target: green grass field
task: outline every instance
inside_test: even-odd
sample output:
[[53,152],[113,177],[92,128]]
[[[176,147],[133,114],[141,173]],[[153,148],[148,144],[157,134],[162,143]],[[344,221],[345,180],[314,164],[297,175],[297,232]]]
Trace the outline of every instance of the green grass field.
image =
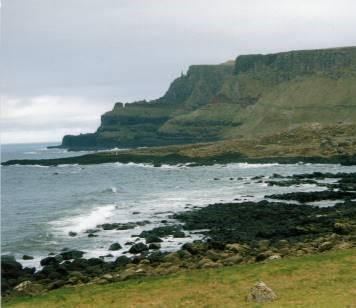
[[157,277],[150,277],[103,285],[93,285],[71,288],[62,288],[38,297],[19,297],[7,302],[3,303],[3,307],[262,307],[256,304],[247,303],[245,297],[251,288],[257,281],[262,280],[276,292],[278,299],[272,303],[264,304],[263,307],[351,307],[356,307],[356,248],[336,251],[321,254],[271,261],[267,263],[242,265],[217,269],[186,271],[167,276]]

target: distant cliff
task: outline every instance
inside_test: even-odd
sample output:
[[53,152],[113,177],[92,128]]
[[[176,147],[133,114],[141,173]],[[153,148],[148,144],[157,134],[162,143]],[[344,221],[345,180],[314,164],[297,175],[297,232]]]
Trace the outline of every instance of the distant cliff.
[[188,143],[234,138],[269,135],[307,125],[331,125],[341,123],[356,123],[356,47],[317,50],[295,51],[265,55],[244,55],[237,57],[236,61],[218,65],[195,65],[190,67],[187,73],[173,81],[165,95],[157,100],[136,102],[129,104],[116,103],[113,110],[102,115],[101,125],[95,133],[76,136],[67,135],[63,138],[62,147],[73,149],[149,146]]

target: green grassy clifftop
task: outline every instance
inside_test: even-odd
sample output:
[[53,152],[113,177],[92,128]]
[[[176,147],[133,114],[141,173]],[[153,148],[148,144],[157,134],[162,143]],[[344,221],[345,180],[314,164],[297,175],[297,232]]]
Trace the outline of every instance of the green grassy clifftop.
[[324,126],[356,122],[356,47],[330,49],[295,51],[265,55],[245,55],[237,57],[236,62],[217,65],[199,65],[191,66],[186,75],[182,75],[173,82],[164,96],[154,101],[143,101],[124,105],[117,103],[113,110],[103,115],[101,125],[95,133],[76,136],[64,136],[63,146],[75,149],[79,148],[125,146],[149,146],[188,143],[245,137],[252,138],[264,135],[271,135],[306,125],[316,124]]

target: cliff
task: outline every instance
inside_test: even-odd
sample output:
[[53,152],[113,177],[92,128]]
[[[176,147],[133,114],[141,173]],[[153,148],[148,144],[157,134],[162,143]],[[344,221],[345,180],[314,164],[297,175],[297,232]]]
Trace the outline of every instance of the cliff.
[[330,49],[295,51],[265,55],[243,55],[236,58],[235,62],[218,65],[199,65],[191,66],[186,75],[182,75],[173,82],[164,96],[154,101],[145,101],[126,104],[117,103],[112,110],[101,117],[101,125],[95,133],[64,137],[62,146],[73,149],[144,146],[190,143],[235,138],[252,138],[264,135],[271,135],[306,125],[335,125],[339,123],[354,123],[356,119],[356,47]]
[[84,134],[77,136],[73,136],[69,135],[64,137],[62,145],[71,149],[90,148],[103,148],[119,146],[148,146],[192,142],[196,141],[200,137],[195,137],[190,140],[178,134],[173,136],[162,133],[159,130],[167,121],[181,114],[189,113],[210,102],[214,96],[218,93],[227,77],[232,75],[234,68],[233,63],[217,65],[194,65],[190,67],[186,74],[173,81],[165,95],[157,100],[149,101],[141,101],[128,104],[116,103],[112,111],[105,113],[101,118],[101,125],[94,134]]

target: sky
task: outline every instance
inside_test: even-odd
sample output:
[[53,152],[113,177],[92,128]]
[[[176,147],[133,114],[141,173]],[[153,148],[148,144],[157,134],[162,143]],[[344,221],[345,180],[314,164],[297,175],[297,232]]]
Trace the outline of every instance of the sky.
[[356,0],[217,0],[56,0],[1,0],[1,32],[0,67],[1,121],[1,143],[15,143],[60,141],[63,135],[94,132],[100,123],[100,115],[112,108],[115,102],[130,102],[143,99],[153,99],[163,95],[170,83],[192,64],[218,64],[234,58],[241,54],[268,53],[292,50],[350,46],[356,46]]

